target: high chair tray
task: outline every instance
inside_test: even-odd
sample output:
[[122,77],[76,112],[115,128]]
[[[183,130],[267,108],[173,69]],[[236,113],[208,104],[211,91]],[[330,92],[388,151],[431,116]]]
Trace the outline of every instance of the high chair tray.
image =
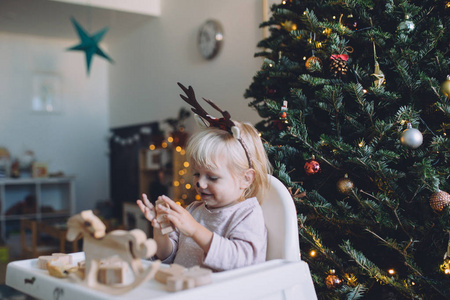
[[[260,300],[279,299],[317,299],[314,289],[308,265],[303,261],[272,260],[253,266],[213,274],[211,284],[177,292],[167,292],[164,285],[152,279],[144,283],[127,293],[118,296],[114,296],[94,290],[76,283],[70,279],[61,279],[50,276],[46,270],[42,270],[37,267],[37,258],[12,262],[7,265],[6,280],[7,285],[34,297],[42,299],[76,300],[83,299],[128,299],[132,300],[147,299],[160,299],[164,300],[175,299],[179,300],[188,299],[196,300],[201,299],[214,299],[241,300],[256,299]],[[74,264],[84,259],[84,252],[72,253]],[[143,261],[144,267],[148,267],[151,262]],[[160,267],[167,267],[166,264]]]

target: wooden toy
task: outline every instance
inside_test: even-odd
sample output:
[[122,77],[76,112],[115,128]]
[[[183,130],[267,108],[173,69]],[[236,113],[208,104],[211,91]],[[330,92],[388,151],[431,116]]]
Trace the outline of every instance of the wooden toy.
[[50,275],[54,277],[60,278],[64,278],[68,277],[69,274],[77,271],[79,267],[69,264],[67,264],[63,261],[55,260],[53,260],[47,263],[47,269]]
[[126,270],[127,272],[128,270],[126,262],[118,261],[116,262],[102,265],[99,269],[98,276],[98,280],[99,282],[107,285],[120,284],[124,283]]
[[180,265],[176,264],[171,264],[169,268],[160,268],[155,275],[155,280],[163,284],[166,284],[169,277],[176,276],[182,274],[186,271],[186,268]]
[[[157,220],[161,226],[161,232],[163,235],[168,234],[173,231],[174,231],[174,228],[171,222],[166,219],[167,213],[159,213],[157,216]],[[158,199],[155,203],[155,205],[161,204],[167,207],[167,209],[170,209],[169,205],[162,200]]]
[[212,271],[208,269],[197,266],[187,269],[180,265],[176,264],[171,264],[169,268],[160,268],[155,276],[155,280],[166,285],[166,290],[172,292],[188,289],[208,284],[212,282]]
[[[156,252],[156,242],[152,239],[147,239],[146,235],[141,229],[134,229],[130,231],[120,230],[115,230],[105,234],[105,224],[90,210],[86,210],[69,218],[68,223],[67,240],[72,241],[81,235],[83,239],[83,250],[85,253],[85,275],[83,280],[76,276],[70,276],[75,280],[94,289],[116,295],[124,293],[134,288],[154,276],[160,265],[160,261],[155,261],[146,269],[144,269],[141,262],[141,258],[147,258],[153,256]],[[116,256],[128,264],[134,276],[134,281],[127,285],[117,286],[107,286],[98,282],[98,276],[100,261],[110,258]]]
[[208,284],[212,282],[212,271],[209,269],[203,268],[196,266],[189,269],[185,273],[175,275],[168,278],[167,279],[166,289],[170,292],[174,292],[178,291],[192,288],[197,287]]
[[[122,261],[117,257],[113,257],[105,260],[100,261],[100,264],[98,272],[98,276],[97,280],[101,283],[107,285],[120,284],[124,283],[125,275],[128,270],[128,265],[123,261]],[[85,273],[85,261],[79,261],[78,264],[78,270],[81,272],[80,276],[84,279]]]
[[53,253],[52,255],[40,256],[38,258],[37,264],[39,269],[47,270],[47,264],[52,261],[57,261],[62,263],[63,264],[68,265],[72,265],[72,256],[67,254],[61,253]]

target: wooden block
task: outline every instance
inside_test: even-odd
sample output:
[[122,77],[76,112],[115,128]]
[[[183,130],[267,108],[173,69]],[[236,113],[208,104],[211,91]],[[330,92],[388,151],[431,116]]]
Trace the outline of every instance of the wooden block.
[[212,282],[212,272],[210,269],[200,268],[199,266],[195,266],[180,274],[175,274],[167,278],[166,289],[170,292],[174,292],[178,291],[192,288],[208,284]]
[[163,284],[166,284],[169,277],[179,275],[184,273],[186,269],[182,266],[177,264],[171,264],[169,268],[160,268],[155,275],[155,280]]
[[108,285],[119,284],[123,283],[125,278],[125,267],[120,264],[118,265],[111,265],[101,266],[98,272],[98,282]]
[[174,231],[174,229],[170,222],[166,222],[164,223],[160,223],[161,227],[161,233],[164,235],[168,234]]
[[51,255],[45,256],[39,256],[37,262],[38,268],[45,270],[47,270],[47,264],[52,261],[57,261],[63,264],[70,265],[72,265],[72,256],[67,254],[61,253],[54,253],[50,256]]
[[195,283],[195,287],[201,286],[203,285],[210,284],[212,281],[212,270],[204,268],[200,268],[199,266],[197,266],[190,268],[184,275],[185,277],[193,279]]
[[71,264],[73,263],[72,256],[68,254],[62,253],[53,253],[52,256],[57,260],[64,263],[72,265]]
[[[160,223],[161,227],[161,233],[164,235],[168,234],[173,231],[175,230],[171,222],[166,219],[166,215],[168,214],[161,214],[161,213],[157,215],[157,221]],[[157,200],[155,204],[157,204],[155,205],[161,204],[165,206],[169,209],[170,209],[169,205],[163,201],[161,200]]]
[[75,272],[79,269],[75,266],[71,265],[69,265],[61,261],[56,260],[52,260],[47,263],[47,269],[50,275],[54,277],[61,278],[65,278],[69,275],[68,274],[72,272]]
[[[112,257],[114,258],[103,260],[101,262],[97,274],[97,278],[98,282],[104,284],[108,285],[121,284],[124,282],[126,272],[128,272],[128,264],[116,257]],[[85,261],[79,261],[78,264],[79,270],[84,278],[85,266]]]
[[174,292],[187,289],[194,288],[195,286],[195,281],[191,278],[187,278],[185,277],[181,274],[173,276],[172,276],[167,279],[166,290],[170,292]]
[[48,262],[49,262],[54,259],[54,257],[50,255],[46,255],[48,256],[39,256],[38,258],[37,265],[39,269],[47,270],[47,266]]

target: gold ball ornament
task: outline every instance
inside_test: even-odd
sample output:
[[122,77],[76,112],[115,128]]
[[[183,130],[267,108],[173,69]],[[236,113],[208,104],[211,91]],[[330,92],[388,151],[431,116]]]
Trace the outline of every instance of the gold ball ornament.
[[337,275],[335,275],[335,271],[333,270],[331,270],[330,274],[326,277],[325,282],[326,285],[328,289],[334,288],[338,287],[341,283],[341,281]]
[[450,75],[447,75],[447,79],[441,85],[440,89],[441,93],[447,97],[448,98],[450,98]]
[[441,212],[439,211],[441,211],[446,207],[450,205],[450,194],[447,193],[443,191],[439,190],[438,192],[432,194],[430,198],[430,205],[433,210]]
[[349,195],[354,187],[354,182],[349,179],[347,174],[345,174],[344,178],[342,178],[338,180],[336,185],[338,192],[344,195]]
[[314,56],[310,56],[306,61],[305,65],[307,70],[311,72],[319,71],[320,70],[322,65],[322,61],[318,57]]

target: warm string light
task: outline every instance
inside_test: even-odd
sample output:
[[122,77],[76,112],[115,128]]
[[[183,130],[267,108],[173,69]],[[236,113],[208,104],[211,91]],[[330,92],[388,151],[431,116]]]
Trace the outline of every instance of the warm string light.
[[[180,199],[174,199],[176,203],[180,205],[184,205],[184,201],[188,198],[187,190],[188,191],[192,188],[191,184],[187,183],[186,184],[187,180],[183,177],[189,174],[188,169],[190,165],[188,161],[185,160],[185,157],[182,157],[182,163],[180,163],[181,169],[175,171],[174,175],[176,175],[172,183],[173,187],[177,188],[181,188],[186,191],[181,191],[181,195],[173,195]],[[183,156],[187,153],[183,147],[179,146],[173,147],[176,146],[172,144],[174,141],[173,137],[169,136],[167,140],[163,140],[160,145],[160,149],[161,148],[165,149],[170,147],[176,151],[177,155]],[[159,148],[154,144],[149,144],[148,149],[152,151]],[[197,199],[198,194],[195,198]]]
[[450,275],[450,259],[449,258],[445,259],[443,264],[441,264],[440,269],[440,270],[445,273],[443,274]]
[[442,265],[440,267],[441,271],[443,271],[446,275],[450,275],[450,231],[449,234],[449,240],[447,250],[445,254],[444,255],[444,261]]
[[112,132],[109,133],[108,138],[109,139],[115,143],[123,146],[130,145],[141,142],[142,140],[147,138],[151,135],[152,131],[153,130],[149,127],[145,126],[140,128],[139,132],[133,134],[129,136],[125,137],[117,135]]

